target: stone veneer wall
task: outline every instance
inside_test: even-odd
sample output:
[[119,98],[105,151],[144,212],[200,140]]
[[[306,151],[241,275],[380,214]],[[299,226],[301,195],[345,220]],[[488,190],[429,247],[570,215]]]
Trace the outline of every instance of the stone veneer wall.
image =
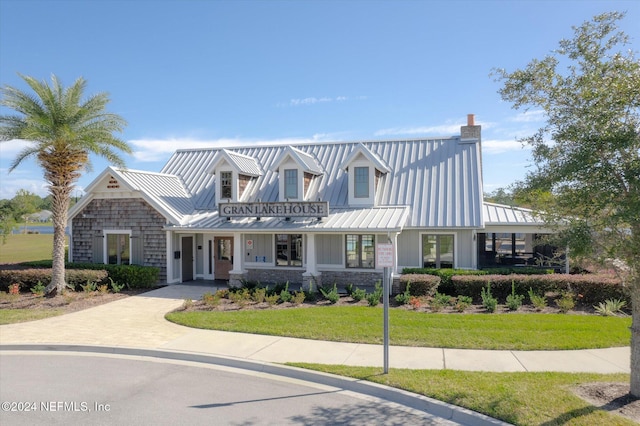
[[166,232],[162,229],[166,223],[166,219],[142,199],[130,198],[120,199],[94,199],[73,219],[72,224],[73,258],[74,262],[103,263],[103,259],[93,259],[94,253],[93,245],[103,234],[103,229],[116,230],[130,230],[132,238],[142,238],[143,256],[142,264],[146,266],[154,266],[160,268],[160,274],[159,278],[162,282],[166,281]]
[[[342,271],[321,271],[320,276],[316,278],[316,285],[333,286],[334,282],[341,289],[350,283],[355,287],[369,290],[373,290],[378,281],[382,286],[382,272]],[[258,281],[263,284],[272,284],[289,282],[293,284],[301,284],[306,283],[303,277],[304,270],[291,270],[272,268],[274,269],[252,269],[248,270],[244,278],[248,281]],[[392,285],[392,291],[394,294],[399,292],[399,277],[394,277]]]

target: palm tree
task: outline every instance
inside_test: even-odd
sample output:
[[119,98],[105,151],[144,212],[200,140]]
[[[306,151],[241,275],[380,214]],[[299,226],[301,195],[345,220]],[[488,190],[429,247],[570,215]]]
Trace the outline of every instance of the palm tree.
[[34,95],[6,85],[1,90],[0,105],[14,110],[19,115],[0,115],[0,142],[25,140],[33,143],[21,151],[11,165],[9,172],[13,171],[26,158],[35,158],[42,168],[51,194],[54,232],[52,281],[47,288],[47,295],[61,294],[65,287],[65,228],[67,223],[70,198],[76,182],[82,172],[91,168],[89,154],[95,154],[105,158],[114,165],[124,167],[124,162],[115,150],[131,154],[131,148],[123,141],[114,136],[113,132],[122,132],[127,122],[122,117],[104,111],[110,99],[105,92],[83,99],[86,82],[83,78],[78,78],[71,87],[64,88],[55,75],[51,78],[52,84],[27,76],[19,75],[33,89]]

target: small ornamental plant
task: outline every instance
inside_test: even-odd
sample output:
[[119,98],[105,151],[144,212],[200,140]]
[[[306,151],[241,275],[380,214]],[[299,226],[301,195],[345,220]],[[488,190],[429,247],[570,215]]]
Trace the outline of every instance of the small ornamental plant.
[[413,296],[409,299],[409,303],[414,310],[418,310],[421,306],[421,301],[419,297]]
[[9,294],[14,295],[18,295],[20,292],[20,287],[18,283],[14,283],[9,286]]

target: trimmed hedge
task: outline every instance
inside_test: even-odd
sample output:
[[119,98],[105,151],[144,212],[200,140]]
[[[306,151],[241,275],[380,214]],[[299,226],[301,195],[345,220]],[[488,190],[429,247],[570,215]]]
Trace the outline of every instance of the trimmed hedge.
[[436,276],[440,278],[440,284],[437,290],[438,292],[453,296],[457,295],[453,286],[451,279],[453,276],[462,275],[471,275],[475,276],[482,275],[487,275],[487,271],[479,270],[453,269],[419,268],[403,268],[403,274],[427,274]]
[[492,295],[500,300],[504,301],[511,292],[512,280],[517,294],[527,294],[529,287],[538,294],[553,292],[557,293],[572,292],[577,298],[577,302],[588,306],[597,304],[608,299],[619,299],[626,300],[630,305],[630,297],[618,279],[609,275],[592,274],[578,275],[561,274],[533,275],[511,274],[513,275],[453,276],[452,281],[456,294],[470,296],[476,300],[480,300],[481,290],[490,282]]
[[[65,266],[67,277],[71,273],[73,277],[77,272],[71,272],[80,270],[104,271],[115,282],[119,284],[124,284],[129,288],[149,288],[153,287],[158,283],[159,275],[159,268],[149,266],[133,265],[115,265],[84,263],[67,263]],[[19,265],[15,270],[19,270],[20,267],[29,266],[40,269],[49,271],[47,281],[41,280],[43,284],[47,285],[51,279],[51,273],[52,261],[39,261],[35,262],[26,262]],[[104,277],[104,283],[109,283],[108,278]],[[3,287],[3,283],[0,279],[0,291]],[[67,284],[72,284],[67,279]],[[85,285],[87,280],[81,283]],[[98,280],[91,279],[93,282]]]
[[408,282],[410,285],[409,289],[412,296],[433,296],[436,292],[438,287],[441,283],[441,278],[437,276],[428,274],[404,274],[400,276],[400,293],[404,292]]

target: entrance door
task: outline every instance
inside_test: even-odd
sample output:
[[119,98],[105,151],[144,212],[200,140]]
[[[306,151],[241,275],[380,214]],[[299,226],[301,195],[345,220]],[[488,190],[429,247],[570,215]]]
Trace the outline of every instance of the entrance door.
[[193,263],[194,259],[193,252],[193,237],[182,237],[182,281],[193,281]]
[[228,280],[230,278],[229,273],[233,267],[233,237],[215,237],[214,240],[215,251],[214,256],[215,257],[214,264],[214,279]]

